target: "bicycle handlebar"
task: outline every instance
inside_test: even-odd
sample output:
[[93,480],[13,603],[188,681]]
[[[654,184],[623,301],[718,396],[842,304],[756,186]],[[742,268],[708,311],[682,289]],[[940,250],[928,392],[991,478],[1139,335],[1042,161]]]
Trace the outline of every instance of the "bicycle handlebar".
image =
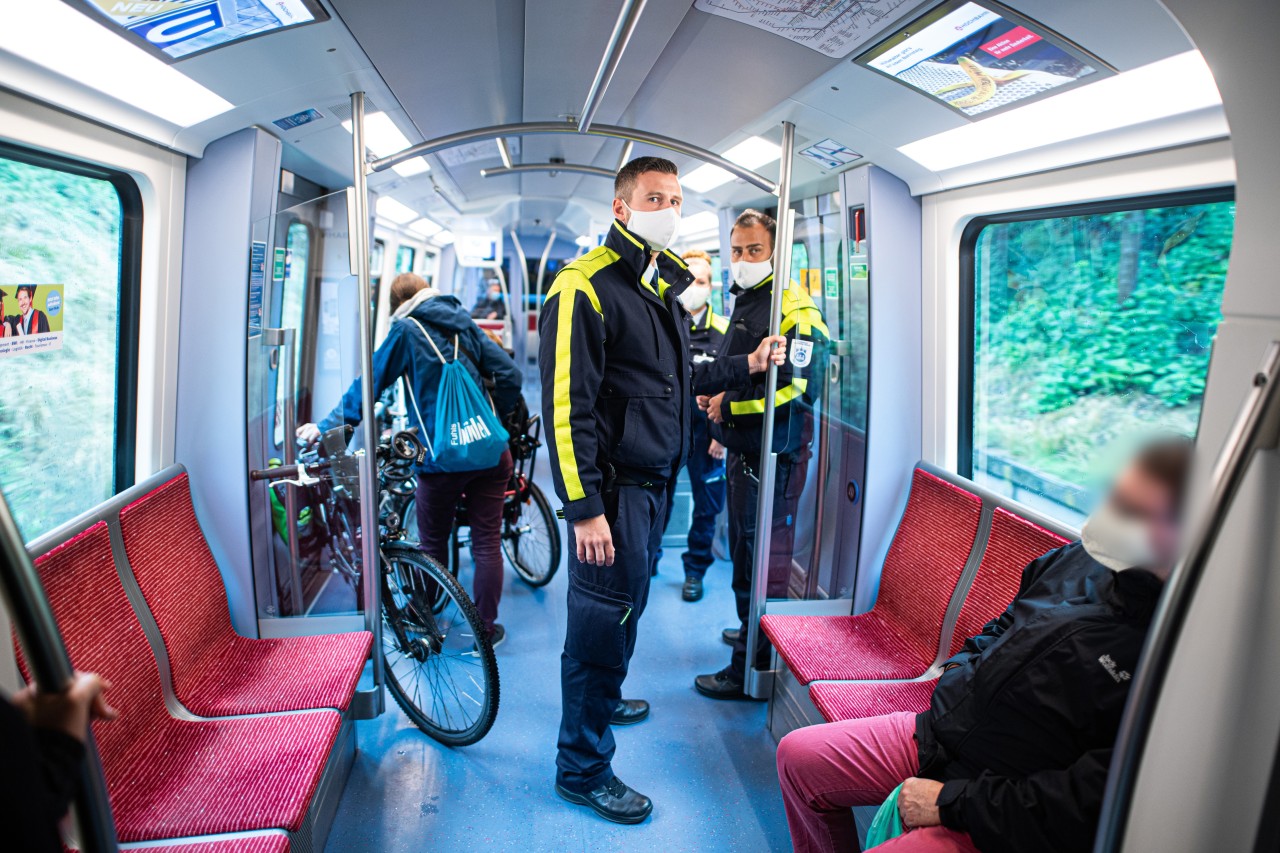
[[[272,481],[297,478],[299,472],[297,464],[266,469],[254,469],[249,472],[250,479],[254,481]],[[313,475],[329,468],[332,464],[330,460],[323,460],[313,463],[301,465],[305,473]]]

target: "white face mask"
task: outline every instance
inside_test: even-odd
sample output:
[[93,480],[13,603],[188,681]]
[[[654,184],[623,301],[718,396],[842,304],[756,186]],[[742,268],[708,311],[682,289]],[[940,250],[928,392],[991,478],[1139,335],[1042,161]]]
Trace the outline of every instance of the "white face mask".
[[624,206],[630,214],[630,218],[626,225],[627,229],[644,240],[652,251],[661,251],[669,247],[677,235],[681,219],[678,208],[669,206],[653,211],[634,211],[623,201]]
[[772,261],[766,261],[756,262],[738,261],[731,264],[731,270],[735,282],[740,287],[748,289],[752,288],[764,281],[772,271]]
[[1081,529],[1082,544],[1087,552],[1100,563],[1117,572],[1138,567],[1149,567],[1157,561],[1146,525],[1142,520],[1122,514],[1115,509],[1111,502],[1107,501],[1095,510],[1087,519]]
[[707,303],[711,294],[711,287],[691,284],[678,296],[687,311],[694,314],[701,310]]

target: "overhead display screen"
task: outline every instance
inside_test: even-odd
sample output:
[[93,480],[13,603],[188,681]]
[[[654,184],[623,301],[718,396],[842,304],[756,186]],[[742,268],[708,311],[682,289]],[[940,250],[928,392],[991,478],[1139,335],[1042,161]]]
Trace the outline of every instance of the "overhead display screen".
[[328,15],[311,0],[166,0],[162,2],[128,2],[124,0],[79,0],[78,5],[84,5],[151,47],[176,60],[204,51],[286,28],[326,19]]
[[1113,73],[1107,65],[1053,32],[1004,9],[995,3],[949,0],[900,29],[854,61],[929,95],[969,118],[993,112]]

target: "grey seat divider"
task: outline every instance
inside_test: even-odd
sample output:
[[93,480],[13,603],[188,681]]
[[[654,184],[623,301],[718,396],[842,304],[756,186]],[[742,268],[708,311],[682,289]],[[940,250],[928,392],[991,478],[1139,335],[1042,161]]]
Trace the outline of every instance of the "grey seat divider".
[[922,460],[916,467],[946,482],[978,496],[982,502],[980,519],[974,542],[945,612],[937,650],[934,661],[925,673],[915,680],[928,681],[937,678],[948,656],[956,626],[967,595],[977,575],[988,545],[996,509],[1003,509],[1070,541],[1079,537],[1077,531],[993,491]]

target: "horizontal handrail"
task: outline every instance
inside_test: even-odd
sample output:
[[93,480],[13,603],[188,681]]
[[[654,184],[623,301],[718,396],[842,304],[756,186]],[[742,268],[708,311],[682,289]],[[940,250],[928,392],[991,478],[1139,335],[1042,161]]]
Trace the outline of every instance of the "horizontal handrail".
[[587,165],[558,163],[533,163],[481,169],[480,174],[486,178],[525,173],[548,172],[554,173],[565,172],[583,174],[606,178],[611,180],[616,177],[616,173],[608,169]]
[[1152,624],[1120,727],[1104,797],[1095,852],[1112,853],[1121,849],[1137,777],[1160,694],[1168,674],[1169,665],[1198,586],[1236,496],[1257,450],[1275,448],[1280,430],[1280,341],[1271,341],[1212,471],[1209,496],[1195,524],[1185,553],[1174,570]]
[[[409,159],[430,154],[466,143],[511,136],[561,134],[579,135],[577,125],[566,122],[527,122],[490,126],[441,136],[409,147],[400,152],[374,160],[368,166],[369,172],[381,172]],[[652,145],[699,159],[717,166],[737,177],[769,193],[776,193],[778,185],[764,177],[708,150],[673,138],[637,129],[610,125],[597,124],[584,131],[582,135],[615,138]]]

